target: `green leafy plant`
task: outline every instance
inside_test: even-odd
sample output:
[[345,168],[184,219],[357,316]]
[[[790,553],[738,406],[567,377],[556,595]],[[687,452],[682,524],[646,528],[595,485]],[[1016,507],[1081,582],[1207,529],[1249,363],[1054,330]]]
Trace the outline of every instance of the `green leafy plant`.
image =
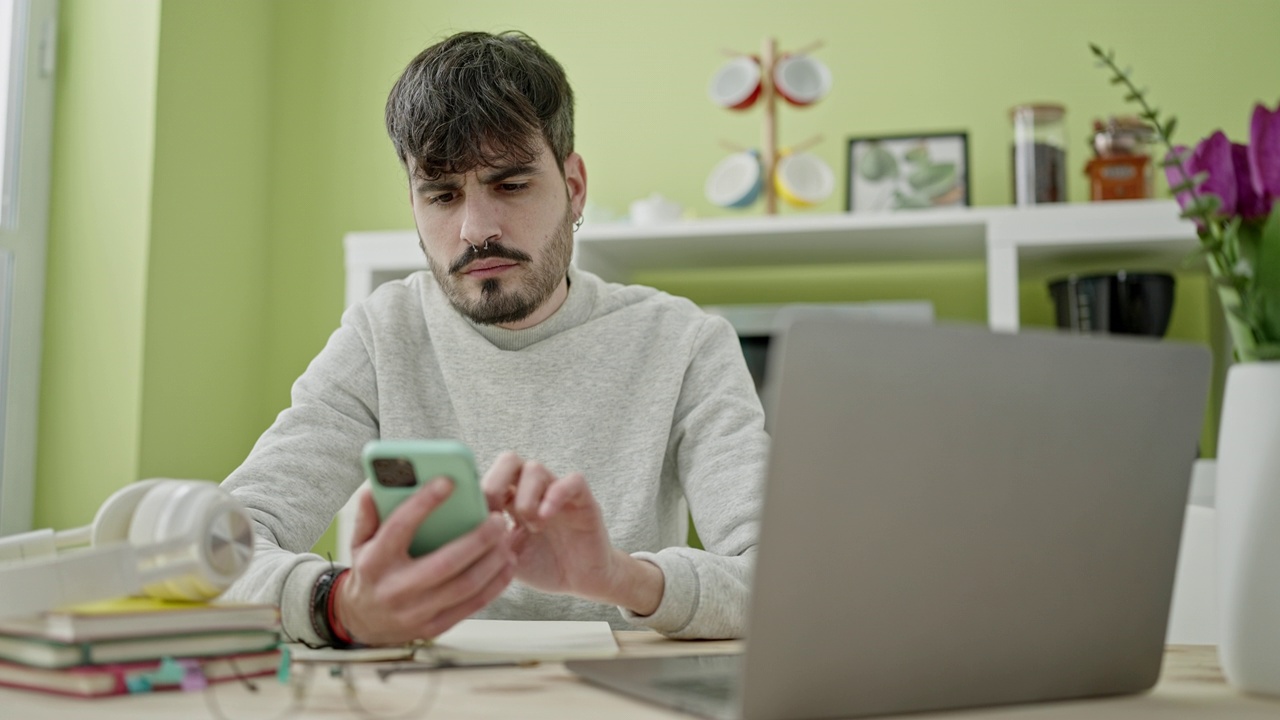
[[1195,221],[1201,243],[1197,254],[1203,257],[1217,286],[1238,361],[1280,360],[1280,105],[1274,111],[1259,103],[1253,109],[1249,145],[1231,142],[1220,129],[1191,148],[1173,144],[1172,137],[1178,121],[1149,104],[1146,91],[1134,85],[1131,71],[1117,65],[1114,53],[1093,44],[1089,45],[1100,66],[1111,71],[1111,83],[1126,90],[1125,100],[1141,106],[1140,116],[1152,125],[1157,140],[1166,152],[1161,164],[1182,210],[1182,217]]
[[884,180],[897,178],[899,171],[898,163],[891,153],[878,142],[872,142],[858,164],[858,172],[866,180],[870,182],[879,182]]

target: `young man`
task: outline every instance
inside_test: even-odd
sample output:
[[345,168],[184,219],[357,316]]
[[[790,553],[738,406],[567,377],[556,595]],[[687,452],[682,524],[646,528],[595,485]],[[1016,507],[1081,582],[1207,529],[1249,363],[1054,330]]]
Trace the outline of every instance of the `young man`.
[[[524,34],[461,33],[425,50],[409,64],[388,98],[385,124],[407,173],[414,220],[430,270],[384,286],[345,313],[341,326],[293,387],[291,403],[224,484],[253,514],[258,541],[253,565],[227,596],[280,603],[285,633],[306,642],[384,644],[433,637],[467,616],[519,619],[605,619],[617,627],[646,626],[677,638],[715,638],[740,636],[745,622],[766,443],[762,411],[732,327],[688,302],[644,287],[609,284],[570,265],[575,220],[580,220],[587,190],[586,166],[573,149],[573,96],[561,66]],[[448,481],[431,482],[380,524],[367,490],[360,495],[351,569],[338,569],[307,551],[363,480],[358,457],[365,442],[377,438],[458,438],[474,450],[491,514],[481,527],[423,558],[406,553],[414,528],[449,495]],[[707,551],[682,547],[689,508]]]

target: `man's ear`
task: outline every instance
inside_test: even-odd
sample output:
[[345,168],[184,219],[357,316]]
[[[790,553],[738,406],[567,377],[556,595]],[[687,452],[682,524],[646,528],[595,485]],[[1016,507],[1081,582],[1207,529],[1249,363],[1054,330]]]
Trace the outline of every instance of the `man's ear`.
[[564,163],[564,173],[572,214],[575,219],[582,215],[587,196],[587,175],[583,159],[578,153],[574,152],[567,157]]

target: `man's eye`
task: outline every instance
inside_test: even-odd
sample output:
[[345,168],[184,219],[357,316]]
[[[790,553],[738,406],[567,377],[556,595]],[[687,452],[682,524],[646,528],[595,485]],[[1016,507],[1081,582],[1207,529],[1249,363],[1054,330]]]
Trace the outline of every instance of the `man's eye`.
[[451,192],[446,192],[433,195],[428,197],[428,203],[434,205],[443,205],[448,204],[455,199],[455,193]]
[[502,191],[509,193],[514,193],[522,191],[528,187],[528,183],[503,183],[499,186]]

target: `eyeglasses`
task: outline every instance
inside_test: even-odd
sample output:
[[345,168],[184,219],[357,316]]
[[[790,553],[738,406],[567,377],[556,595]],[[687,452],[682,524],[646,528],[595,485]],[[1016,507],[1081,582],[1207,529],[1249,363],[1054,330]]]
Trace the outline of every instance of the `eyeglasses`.
[[337,662],[330,660],[294,658],[287,647],[282,650],[279,666],[273,675],[234,672],[228,679],[206,683],[203,695],[213,716],[219,720],[276,720],[300,712],[307,706],[333,708],[339,701],[359,717],[385,719],[423,717],[429,712],[439,685],[428,671],[440,669],[443,665],[428,658],[426,662]]

